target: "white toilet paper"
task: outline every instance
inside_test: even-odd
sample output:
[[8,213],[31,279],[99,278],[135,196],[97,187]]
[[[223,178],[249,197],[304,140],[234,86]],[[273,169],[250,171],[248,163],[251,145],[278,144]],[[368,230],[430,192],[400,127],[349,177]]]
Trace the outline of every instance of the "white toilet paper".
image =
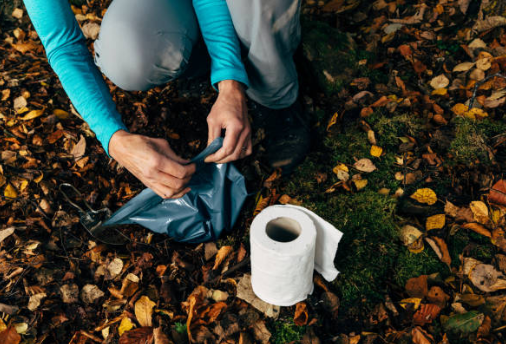
[[253,290],[258,297],[268,303],[281,306],[290,306],[305,299],[313,290],[313,269],[317,270],[328,281],[334,280],[338,274],[333,262],[342,233],[333,226],[314,213],[302,207],[287,205],[276,205],[264,209],[254,220],[250,229],[251,263],[252,273],[251,280]]

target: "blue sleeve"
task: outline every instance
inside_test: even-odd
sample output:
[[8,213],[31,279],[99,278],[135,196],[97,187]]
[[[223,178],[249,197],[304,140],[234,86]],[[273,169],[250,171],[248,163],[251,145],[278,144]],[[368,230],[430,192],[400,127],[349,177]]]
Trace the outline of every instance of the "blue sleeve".
[[48,61],[60,80],[66,92],[76,109],[94,132],[108,154],[108,147],[111,136],[120,129],[128,130],[123,123],[110,94],[107,86],[94,62],[91,54],[87,48],[85,39],[70,7],[68,0],[24,0],[27,11],[46,51]]
[[202,33],[211,58],[211,83],[216,89],[216,85],[219,81],[226,80],[236,80],[249,87],[248,77],[241,59],[239,43],[232,21],[230,13],[225,0],[193,0],[193,4]]

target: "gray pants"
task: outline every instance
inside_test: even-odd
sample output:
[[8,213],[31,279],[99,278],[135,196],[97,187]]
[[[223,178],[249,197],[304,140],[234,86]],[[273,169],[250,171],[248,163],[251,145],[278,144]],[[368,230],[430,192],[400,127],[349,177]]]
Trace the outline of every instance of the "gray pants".
[[[209,69],[210,63],[193,8],[191,0],[114,0],[105,14],[102,24],[99,38],[95,43],[95,60],[97,65],[106,76],[119,87],[126,90],[146,90],[177,78],[197,75]],[[293,59],[294,52],[300,41],[300,0],[227,0],[227,4],[244,53],[244,62],[250,81],[250,87],[246,92],[250,98],[267,107],[275,109],[287,107],[294,103],[298,95],[298,83],[296,70]]]

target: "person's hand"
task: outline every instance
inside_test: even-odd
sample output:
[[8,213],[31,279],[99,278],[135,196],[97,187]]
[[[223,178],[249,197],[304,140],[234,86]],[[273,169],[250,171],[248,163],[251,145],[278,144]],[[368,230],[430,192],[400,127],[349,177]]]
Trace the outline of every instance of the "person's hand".
[[207,118],[208,126],[208,145],[215,139],[221,136],[222,129],[225,129],[225,136],[222,148],[215,153],[206,158],[205,162],[225,163],[242,158],[252,153],[251,129],[247,113],[246,98],[242,86],[239,82],[231,80],[225,80],[218,83],[219,93],[218,97]]
[[163,139],[157,139],[135,134],[129,133],[123,130],[119,130],[111,137],[109,145],[109,154],[143,183],[162,198],[179,198],[191,190],[186,186],[195,170],[195,164],[185,165],[188,161],[178,157],[170,147],[167,141]]

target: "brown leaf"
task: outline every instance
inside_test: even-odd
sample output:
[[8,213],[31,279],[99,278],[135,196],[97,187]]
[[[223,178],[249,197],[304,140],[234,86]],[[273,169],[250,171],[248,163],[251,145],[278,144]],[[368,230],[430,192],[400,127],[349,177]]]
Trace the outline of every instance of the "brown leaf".
[[421,328],[417,326],[418,327],[414,327],[411,331],[412,338],[412,342],[415,344],[432,344],[433,342],[433,337]]
[[1,332],[0,333],[0,343],[5,344],[16,344],[20,343],[21,339],[21,336],[17,333],[16,329],[12,327],[8,327],[8,328]]
[[499,205],[506,206],[506,180],[502,179],[493,185],[493,186],[489,194],[488,199],[491,203],[494,203]]
[[407,293],[410,297],[415,298],[422,298],[426,296],[428,292],[428,290],[427,275],[420,275],[422,276],[412,278],[407,281],[405,287]]
[[302,302],[300,302],[296,304],[294,319],[294,321],[295,325],[299,326],[303,326],[307,324],[308,320],[308,314],[307,307],[306,303]]
[[232,246],[224,246],[220,248],[217,254],[215,259],[215,263],[213,267],[213,270],[216,270],[222,263],[228,255],[232,252],[233,248]]
[[82,135],[81,134],[79,142],[76,144],[75,144],[70,153],[73,155],[75,160],[77,160],[82,157],[85,153],[86,147],[86,140],[84,136]]
[[170,344],[171,342],[167,336],[162,330],[162,327],[158,327],[153,329],[154,340],[154,344]]
[[237,262],[241,262],[246,256],[247,252],[245,248],[243,243],[241,243],[237,256]]
[[279,180],[281,177],[282,176],[281,169],[277,169],[265,180],[263,185],[268,189],[270,189],[275,181]]
[[445,263],[450,267],[451,262],[451,258],[449,254],[448,248],[446,242],[441,238],[437,237],[433,236],[435,237],[429,237],[425,238],[425,239],[433,249],[441,261]]
[[479,234],[486,236],[490,238],[492,237],[492,235],[489,230],[484,227],[483,225],[476,223],[467,223],[460,226],[463,228],[468,229],[473,231]]
[[12,45],[14,48],[15,49],[23,54],[24,54],[29,51],[36,50],[38,47],[38,45],[31,41],[24,43],[12,44]]
[[119,344],[153,344],[153,327],[142,327],[140,328],[124,332],[122,336],[119,339]]
[[491,319],[489,316],[485,316],[485,318],[480,326],[477,331],[477,338],[481,338],[486,337],[489,335],[491,328]]
[[267,328],[264,321],[260,320],[253,325],[254,336],[257,341],[263,344],[266,344],[270,342],[271,334],[269,330]]
[[444,292],[441,288],[437,286],[432,286],[434,287],[431,287],[428,294],[427,295],[427,300],[432,303],[437,305],[442,309],[446,307],[446,303],[450,298],[450,296]]
[[436,319],[439,314],[441,309],[438,305],[432,304],[422,304],[418,310],[416,312],[413,317],[413,324],[423,326],[428,323],[432,323],[432,320]]
[[153,308],[156,304],[152,301],[146,296],[142,296],[135,304],[135,313],[137,320],[141,326],[148,327],[152,326],[152,318]]

